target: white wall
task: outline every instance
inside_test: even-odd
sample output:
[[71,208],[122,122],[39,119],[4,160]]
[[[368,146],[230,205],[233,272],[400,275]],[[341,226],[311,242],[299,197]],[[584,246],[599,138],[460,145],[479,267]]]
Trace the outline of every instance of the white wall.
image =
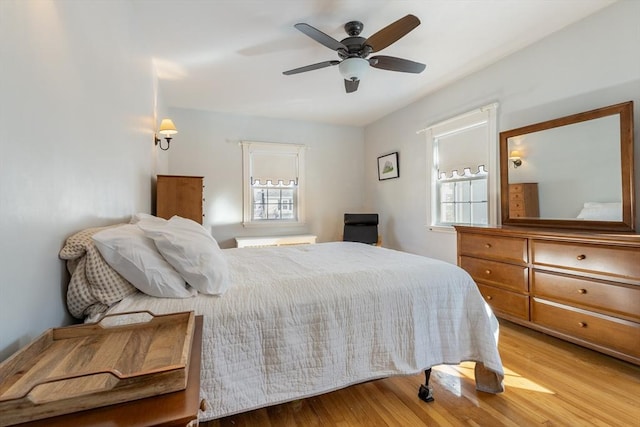
[[[431,231],[427,226],[430,222],[429,204],[430,187],[425,135],[416,135],[416,131],[439,121],[495,101],[499,102],[498,115],[498,127],[500,131],[630,100],[635,101],[635,163],[640,165],[640,56],[637,51],[640,44],[640,1],[622,1],[506,58],[366,127],[365,132],[366,204],[381,215],[381,230],[385,244],[398,249],[434,257],[456,263],[455,233]],[[380,182],[376,178],[376,157],[391,151],[400,151],[400,179]],[[636,189],[640,188],[640,174],[636,172]]]
[[129,22],[131,15],[128,5],[122,2],[93,1],[89,2],[1,0],[0,8],[0,360],[4,359],[48,328],[65,324],[71,320],[66,312],[65,295],[68,278],[64,263],[57,257],[66,237],[82,228],[126,220],[136,211],[149,211],[152,178],[155,174],[156,157],[152,139],[154,95],[151,60],[139,55],[136,46],[137,34]]
[[[359,127],[337,126],[297,121],[282,120],[181,109],[170,109],[170,114],[179,131],[172,143],[168,153],[170,174],[205,176],[205,211],[204,226],[210,229],[222,247],[233,247],[235,236],[250,236],[310,233],[317,235],[319,241],[337,240],[341,236],[344,212],[362,212],[364,205],[364,130]],[[301,227],[273,228],[244,228],[241,223],[243,214],[242,171],[242,151],[239,144],[241,140],[303,144],[308,147],[306,154],[306,225]]]

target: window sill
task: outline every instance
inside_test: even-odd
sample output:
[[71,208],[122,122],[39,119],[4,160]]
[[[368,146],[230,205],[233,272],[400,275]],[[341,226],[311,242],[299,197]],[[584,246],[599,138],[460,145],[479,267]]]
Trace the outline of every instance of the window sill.
[[427,226],[428,230],[433,232],[437,232],[453,234],[457,232],[453,226],[429,225],[431,226]]
[[447,225],[429,225],[425,227],[427,227],[429,231],[437,232],[450,233],[456,233],[455,226],[458,225],[476,227],[487,227],[492,225],[482,224],[473,224],[459,223],[461,224]]

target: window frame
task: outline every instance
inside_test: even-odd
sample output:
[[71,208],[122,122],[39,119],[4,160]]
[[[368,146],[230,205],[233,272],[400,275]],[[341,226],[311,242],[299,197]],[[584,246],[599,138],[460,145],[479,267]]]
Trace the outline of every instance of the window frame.
[[[298,144],[246,141],[241,142],[243,161],[243,227],[271,227],[305,225],[305,150],[306,146]],[[294,188],[296,189],[294,197],[295,210],[294,219],[253,219],[253,192],[254,188],[252,176],[252,155],[258,153],[276,155],[281,154],[287,156],[295,156],[296,160],[297,174],[296,182]],[[261,183],[260,187],[268,188],[268,183]],[[276,186],[271,188],[278,188],[277,183]]]
[[484,165],[487,175],[487,185],[488,225],[496,225],[498,221],[499,203],[499,174],[497,169],[498,147],[497,116],[498,103],[492,103],[484,106],[436,123],[420,131],[427,134],[427,153],[431,154],[428,158],[428,168],[431,180],[430,193],[426,197],[430,201],[429,218],[427,222],[431,230],[453,230],[453,224],[440,221],[440,208],[438,178],[438,143],[440,139],[453,134],[470,130],[479,126],[486,126],[486,145],[488,164]]

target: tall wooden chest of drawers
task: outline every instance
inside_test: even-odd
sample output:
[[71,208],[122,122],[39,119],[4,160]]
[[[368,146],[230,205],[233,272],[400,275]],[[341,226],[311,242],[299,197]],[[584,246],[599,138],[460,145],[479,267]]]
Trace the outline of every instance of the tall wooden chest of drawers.
[[536,218],[540,216],[539,209],[538,183],[518,183],[516,184],[509,184],[509,213],[511,217],[516,218],[524,217],[531,218]]
[[168,219],[175,215],[190,219],[202,224],[203,220],[203,177],[195,176],[157,175],[156,198],[156,216]]
[[458,233],[458,264],[474,278],[482,294],[497,316],[622,359],[640,365],[640,234],[597,234],[540,230],[511,227],[481,227],[455,226]]

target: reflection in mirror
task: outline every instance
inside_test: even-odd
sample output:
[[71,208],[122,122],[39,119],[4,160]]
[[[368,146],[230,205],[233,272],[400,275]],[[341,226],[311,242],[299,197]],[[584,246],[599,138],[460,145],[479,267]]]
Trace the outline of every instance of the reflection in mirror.
[[633,102],[628,102],[503,132],[500,135],[501,191],[502,217],[504,224],[545,226],[577,229],[633,231],[635,211],[633,176]]
[[[610,221],[622,221],[622,194],[620,182],[621,171],[620,164],[620,135],[619,116],[615,115],[517,136],[508,139],[508,149],[510,154],[509,183],[538,183],[539,217],[554,219],[588,219]],[[602,204],[607,207],[598,211],[597,204]]]

